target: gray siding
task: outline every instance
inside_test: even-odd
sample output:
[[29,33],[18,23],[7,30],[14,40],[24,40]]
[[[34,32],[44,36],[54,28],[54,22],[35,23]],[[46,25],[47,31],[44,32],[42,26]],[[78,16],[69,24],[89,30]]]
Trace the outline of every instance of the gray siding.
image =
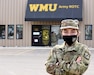
[[[0,14],[0,25],[6,25],[6,39],[0,39],[0,46],[29,46],[33,45],[31,43],[32,39],[31,41],[31,31],[32,31],[31,29],[32,25],[36,24],[40,25],[38,24],[45,25],[43,24],[48,25],[57,25],[61,23],[59,22],[45,22],[47,21],[43,22],[41,21],[31,22],[33,21],[29,22],[26,22],[24,21],[26,8],[27,2],[27,0],[0,0],[0,11],[1,9]],[[94,0],[83,0],[83,21],[79,23],[81,24],[79,25],[80,27],[81,34],[79,38],[79,40],[81,43],[85,43],[86,44],[90,47],[94,47],[94,35],[93,35],[92,39],[93,38],[92,40],[85,40],[85,25],[94,25],[94,21],[93,22],[94,18],[94,15],[93,17],[94,13],[94,7],[93,9],[94,5]],[[22,24],[23,26],[23,39],[21,40],[22,39],[17,40],[16,37],[16,25],[18,24]],[[14,39],[7,39],[7,26],[10,24],[14,24]],[[93,27],[93,34],[94,32],[94,26]]]

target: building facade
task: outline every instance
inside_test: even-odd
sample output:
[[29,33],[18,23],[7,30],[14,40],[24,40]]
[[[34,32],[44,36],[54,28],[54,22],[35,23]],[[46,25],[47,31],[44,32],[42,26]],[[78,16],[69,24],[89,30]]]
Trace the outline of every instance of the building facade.
[[[27,21],[26,19],[25,21],[27,6],[29,0],[0,0],[0,11],[1,9],[0,16],[0,46],[10,47],[14,47],[16,46],[20,47],[25,46],[25,47],[32,46],[53,46],[57,44],[61,44],[63,41],[62,36],[60,36],[60,20],[50,20],[50,18],[46,20],[44,20],[40,18],[38,18],[42,20],[36,20],[36,18],[33,19],[35,20]],[[93,36],[94,30],[94,20],[93,22],[94,18],[93,16],[94,14],[94,8],[93,10],[94,4],[93,5],[94,1],[94,0],[82,0],[82,20],[80,20],[80,24],[79,25],[81,33],[80,34],[79,39],[78,37],[79,42],[83,43],[89,46],[90,47],[94,47],[94,34]],[[51,10],[53,9],[50,10],[52,11],[55,9]],[[79,12],[78,16],[80,14]],[[62,7],[65,8],[67,7]],[[76,8],[78,8],[77,6]],[[62,15],[61,13],[60,15]],[[34,16],[33,14],[34,17],[37,15]],[[44,16],[45,18],[45,15]]]

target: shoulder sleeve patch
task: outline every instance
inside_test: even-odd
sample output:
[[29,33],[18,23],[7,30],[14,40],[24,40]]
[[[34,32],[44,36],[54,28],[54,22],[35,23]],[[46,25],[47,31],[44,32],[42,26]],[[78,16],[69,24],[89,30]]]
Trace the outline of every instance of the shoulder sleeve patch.
[[85,57],[88,61],[90,58],[90,56],[89,52],[85,51],[84,55],[84,59]]

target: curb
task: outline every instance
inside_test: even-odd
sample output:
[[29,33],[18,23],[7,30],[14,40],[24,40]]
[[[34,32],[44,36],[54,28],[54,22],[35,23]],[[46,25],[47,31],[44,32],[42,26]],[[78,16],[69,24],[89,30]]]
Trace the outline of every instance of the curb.
[[[54,47],[44,46],[46,47],[41,47],[37,46],[39,47],[33,46],[31,47],[0,47],[0,49],[24,49],[22,50],[29,49],[43,49],[41,50],[46,49],[52,49]],[[94,50],[94,48],[89,48],[89,50]]]
[[43,49],[41,50],[46,49],[52,49],[54,47],[0,47],[0,49],[6,49],[4,50],[9,49],[15,49],[13,50],[18,49],[24,49],[22,50],[31,49]]

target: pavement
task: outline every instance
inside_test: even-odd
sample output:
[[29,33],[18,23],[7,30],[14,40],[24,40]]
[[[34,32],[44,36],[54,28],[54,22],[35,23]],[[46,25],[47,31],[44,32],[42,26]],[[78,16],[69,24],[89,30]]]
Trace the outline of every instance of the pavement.
[[[50,50],[51,49],[53,48],[48,46],[42,47],[36,47],[32,46],[34,47],[0,47],[0,75],[50,75],[46,72],[45,67],[45,65],[44,65],[47,58],[49,54]],[[94,65],[94,58],[93,60],[94,56],[94,48],[89,48],[91,52],[91,60],[88,70],[83,74],[86,75],[94,75],[93,69]]]

